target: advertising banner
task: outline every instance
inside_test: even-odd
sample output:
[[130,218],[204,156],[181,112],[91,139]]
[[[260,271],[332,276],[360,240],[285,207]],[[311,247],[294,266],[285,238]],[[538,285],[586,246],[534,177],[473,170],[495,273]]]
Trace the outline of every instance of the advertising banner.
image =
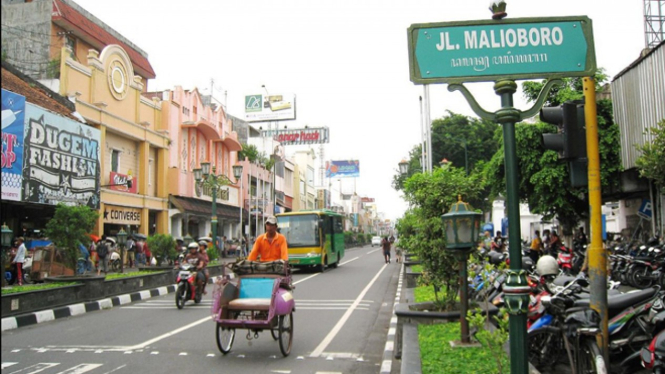
[[22,170],[23,162],[24,134],[25,102],[25,97],[6,90],[2,89],[1,96],[2,122],[2,155],[1,159],[2,171],[2,200],[6,200],[21,201],[21,190],[23,179],[23,174]]
[[324,143],[329,143],[329,130],[326,126],[322,128],[285,129],[279,130],[261,130],[261,137],[271,137],[276,141],[280,142],[282,146],[289,145],[326,144]]
[[375,199],[374,198],[366,197],[361,197],[361,202],[364,203],[374,203],[375,201]]
[[132,176],[132,187],[130,188],[127,187],[127,182],[129,178],[129,175],[122,174],[111,171],[110,174],[110,185],[108,188],[119,191],[137,194],[138,192],[138,181],[136,177]]
[[100,200],[100,130],[96,129],[73,120],[47,111],[37,106],[26,103],[24,167],[23,184],[23,201],[53,205],[60,203],[68,205],[86,205],[93,209],[98,209]]
[[272,95],[254,94],[245,96],[245,121],[250,122],[275,121],[284,120],[293,120],[296,118],[295,103],[295,94],[290,94]]
[[326,162],[326,178],[344,178],[359,177],[359,160],[344,160],[342,161],[332,161]]

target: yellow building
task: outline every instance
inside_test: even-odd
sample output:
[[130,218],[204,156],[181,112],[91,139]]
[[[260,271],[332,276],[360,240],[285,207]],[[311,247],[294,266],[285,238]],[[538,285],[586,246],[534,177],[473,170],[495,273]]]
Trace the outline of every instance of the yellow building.
[[[101,194],[100,216],[97,228],[99,234],[114,235],[120,228],[129,226],[130,231],[147,235],[155,233],[168,233],[168,209],[167,166],[171,141],[162,119],[161,100],[142,97],[144,89],[143,78],[135,76],[132,63],[126,51],[118,45],[108,45],[99,53],[93,49],[89,50],[85,63],[75,61],[69,48],[63,48],[61,54],[61,72],[59,88],[62,95],[75,98],[77,111],[84,117],[87,123],[101,130]],[[132,188],[125,186],[126,179],[132,179]]]

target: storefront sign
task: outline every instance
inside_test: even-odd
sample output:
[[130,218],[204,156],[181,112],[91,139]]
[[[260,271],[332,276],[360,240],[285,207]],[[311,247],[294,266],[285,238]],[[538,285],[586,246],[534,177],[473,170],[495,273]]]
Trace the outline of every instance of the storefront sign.
[[2,200],[6,200],[21,201],[21,190],[23,179],[23,174],[22,170],[23,162],[24,135],[25,97],[6,90],[2,89],[1,95],[2,121],[2,157],[1,161],[2,169]]
[[26,107],[26,120],[23,185],[24,189],[23,201],[53,205],[60,203],[68,205],[86,205],[94,209],[99,209],[100,188],[99,184],[100,176],[100,142],[101,132],[97,129],[62,116],[52,113],[32,104],[28,103]]
[[127,187],[127,182],[130,176],[118,173],[111,171],[110,174],[110,185],[108,188],[119,191],[137,194],[138,192],[138,179],[132,175],[132,187],[130,188]]
[[103,214],[104,223],[114,224],[129,225],[141,225],[141,209],[135,208],[114,206],[110,205],[106,205]]

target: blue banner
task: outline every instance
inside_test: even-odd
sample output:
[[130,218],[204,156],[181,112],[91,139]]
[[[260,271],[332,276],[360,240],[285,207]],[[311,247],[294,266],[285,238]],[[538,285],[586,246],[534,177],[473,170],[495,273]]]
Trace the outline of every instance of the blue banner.
[[326,162],[326,178],[339,178],[346,177],[350,178],[354,177],[355,178],[359,177],[359,160],[345,160],[343,161],[334,161]]
[[25,110],[25,97],[6,90],[2,88],[1,97],[2,121],[1,120],[2,130],[2,200],[9,200],[20,201],[22,198],[21,189],[22,191],[23,173],[24,126]]

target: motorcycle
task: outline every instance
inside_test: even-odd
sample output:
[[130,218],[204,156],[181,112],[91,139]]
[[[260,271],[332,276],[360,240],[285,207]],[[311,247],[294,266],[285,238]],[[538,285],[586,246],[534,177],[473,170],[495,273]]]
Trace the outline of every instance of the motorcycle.
[[558,253],[557,261],[562,272],[567,275],[571,275],[573,268],[573,257],[574,259],[573,251],[565,246],[561,246]]
[[643,367],[653,370],[653,373],[661,374],[665,373],[665,329],[655,336],[649,345],[641,349],[640,354],[641,362]]
[[176,280],[177,287],[175,294],[175,301],[178,309],[182,309],[188,300],[192,300],[197,304],[201,302],[203,293],[203,285],[199,286],[196,280],[197,276],[197,272],[193,265],[181,262]]

